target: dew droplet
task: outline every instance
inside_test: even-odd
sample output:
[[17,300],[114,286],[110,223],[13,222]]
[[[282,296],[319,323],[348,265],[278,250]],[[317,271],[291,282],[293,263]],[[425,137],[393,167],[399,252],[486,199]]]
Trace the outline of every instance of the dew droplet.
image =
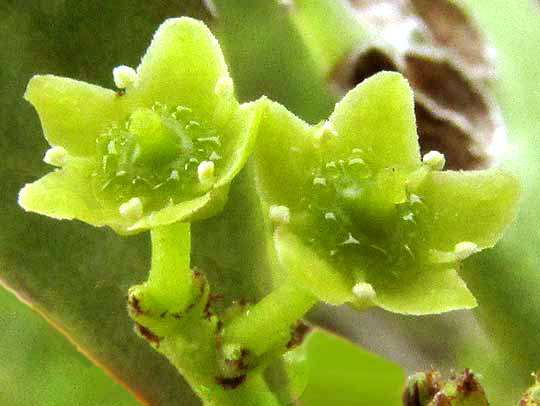
[[409,222],[413,222],[415,221],[414,218],[414,214],[411,212],[407,213],[406,215],[402,216],[402,219]]
[[418,195],[414,194],[412,194],[409,196],[409,200],[411,204],[422,204],[422,200],[421,199]]
[[326,185],[326,179],[322,177],[315,177],[313,180],[313,185],[327,186]]
[[340,191],[341,196],[346,200],[348,200],[348,201],[361,199],[363,191],[363,189],[359,187],[353,185],[353,186],[346,187]]
[[332,212],[326,212],[325,215],[325,219],[327,220],[331,220],[336,221],[336,215]]
[[115,155],[118,153],[116,144],[116,140],[111,140],[107,145],[107,151],[109,154],[113,154]]
[[168,179],[175,181],[178,181],[179,179],[179,175],[177,170],[172,170],[170,174]]

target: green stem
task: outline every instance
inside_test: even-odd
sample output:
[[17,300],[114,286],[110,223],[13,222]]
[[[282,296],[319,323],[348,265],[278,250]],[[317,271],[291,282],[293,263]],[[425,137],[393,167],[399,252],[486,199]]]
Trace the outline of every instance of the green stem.
[[205,406],[230,406],[234,405],[261,406],[279,406],[278,402],[268,387],[259,369],[247,371],[239,369],[232,376],[229,371],[224,371],[219,359],[217,336],[218,336],[217,317],[210,317],[205,310],[208,299],[208,288],[205,278],[190,269],[190,224],[177,223],[152,229],[151,233],[152,245],[152,261],[148,281],[130,289],[130,314],[137,323],[139,333],[159,352],[169,359],[203,401]]
[[147,282],[148,288],[159,303],[166,308],[184,308],[189,305],[192,299],[193,273],[190,267],[191,236],[189,223],[176,223],[171,225],[156,227],[151,230],[152,252],[151,268]]
[[265,297],[255,305],[251,306],[242,314],[234,319],[225,327],[223,335],[224,343],[237,344],[248,349],[254,354],[258,356],[281,345],[285,345],[291,338],[291,326],[305,315],[310,308],[316,304],[317,298],[306,290],[294,284],[284,283]]
[[241,373],[234,377],[224,377],[217,361],[216,336],[216,322],[211,320],[200,319],[186,326],[177,334],[167,337],[161,341],[157,350],[167,357],[185,378],[195,392],[202,399],[204,406],[279,406],[279,403],[268,387],[259,370],[252,370],[246,373]]

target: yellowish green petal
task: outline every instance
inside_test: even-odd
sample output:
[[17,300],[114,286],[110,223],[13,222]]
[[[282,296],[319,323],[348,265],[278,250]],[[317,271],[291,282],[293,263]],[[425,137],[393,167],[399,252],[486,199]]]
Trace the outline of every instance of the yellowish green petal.
[[331,304],[338,305],[355,300],[351,287],[353,283],[341,273],[336,270],[310,248],[306,247],[304,243],[297,236],[283,228],[277,230],[274,234],[274,243],[280,263],[293,281],[308,290],[319,299]]
[[435,314],[460,309],[468,309],[476,307],[477,303],[474,297],[465,284],[454,269],[440,270],[433,269],[420,272],[410,277],[393,278],[388,275],[373,275],[368,279],[377,294],[373,300],[376,305],[386,310],[397,313],[415,315]]
[[264,98],[256,102],[241,105],[236,111],[232,117],[221,131],[226,133],[225,137],[228,137],[223,144],[223,154],[224,162],[217,176],[215,187],[220,187],[231,182],[232,180],[242,168],[246,162],[254,148],[262,116],[267,104]]
[[100,203],[95,198],[88,177],[93,165],[91,161],[81,158],[72,160],[62,169],[55,170],[36,181],[25,186],[19,193],[19,203],[25,210],[35,212],[59,219],[78,219],[96,226],[101,226],[112,220],[105,213]]
[[125,229],[119,229],[118,232],[125,233],[134,232],[183,221],[193,221],[209,217],[220,211],[223,207],[227,199],[228,189],[229,184],[218,188],[212,189],[211,191],[199,197],[175,204],[172,204],[161,209],[151,212],[138,221],[133,224],[128,225]]
[[80,81],[51,75],[38,75],[31,78],[24,97],[36,108],[40,118],[46,138],[51,145],[64,147],[71,154],[77,156],[91,156],[96,154],[96,138],[114,123],[119,123],[125,119],[125,102],[112,91]]
[[366,161],[374,170],[393,167],[410,169],[420,166],[420,157],[414,110],[414,102],[412,90],[405,79],[399,73],[382,72],[367,79],[348,93],[337,105],[330,119],[340,138],[337,149],[347,153],[353,148],[358,148],[362,150]]
[[415,193],[420,196],[428,211],[424,230],[429,248],[435,249],[446,252],[453,252],[456,245],[462,242],[471,242],[477,245],[479,249],[492,247],[501,236],[504,230],[513,220],[516,214],[519,191],[519,185],[516,178],[503,170],[495,169],[490,170],[461,172],[454,171],[436,172],[431,172]]
[[196,116],[208,117],[213,114],[218,102],[215,92],[217,83],[220,78],[228,76],[227,69],[218,43],[206,26],[201,22],[187,17],[168,19],[160,26],[153,39],[137,70],[137,86],[126,94],[135,99],[139,105],[150,106],[157,101],[169,107],[183,106],[192,109]]
[[257,172],[261,187],[261,191],[271,204],[285,205],[292,209],[298,207],[300,198],[308,192],[304,190],[306,180],[311,176],[311,170],[314,165],[318,165],[317,151],[314,145],[314,131],[312,127],[289,111],[285,107],[278,103],[267,101],[259,128],[258,142],[255,149]]

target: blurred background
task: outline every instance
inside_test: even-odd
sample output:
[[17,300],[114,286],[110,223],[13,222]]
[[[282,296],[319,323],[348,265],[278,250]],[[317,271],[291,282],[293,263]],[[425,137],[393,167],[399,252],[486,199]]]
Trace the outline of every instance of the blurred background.
[[[242,100],[252,99],[263,93],[282,102],[308,121],[316,122],[330,112],[336,93],[321,72],[333,70],[321,63],[317,52],[298,53],[307,32],[286,24],[291,5],[269,6],[273,1],[220,0],[215,5],[224,9],[223,19],[237,23],[227,26],[197,1],[161,0],[152,2],[118,1],[40,0],[26,1],[0,0],[0,217],[0,279],[12,287],[35,293],[58,282],[53,265],[60,263],[75,273],[83,268],[94,273],[91,279],[74,279],[71,285],[62,280],[62,289],[83,292],[93,280],[106,281],[99,287],[105,292],[129,286],[135,278],[123,259],[125,243],[109,232],[74,223],[59,222],[23,212],[15,203],[19,188],[49,171],[41,159],[47,147],[35,111],[22,97],[29,78],[36,73],[52,73],[112,88],[112,68],[121,64],[137,66],[157,26],[169,16],[192,15],[214,24]],[[540,366],[540,310],[539,233],[540,137],[540,6],[533,0],[462,0],[458,2],[475,21],[495,48],[496,78],[489,86],[502,110],[508,133],[508,147],[502,163],[522,177],[523,189],[520,219],[497,248],[470,261],[463,270],[464,278],[481,302],[478,311],[418,319],[400,318],[376,311],[358,316],[347,310],[320,309],[311,317],[359,341],[363,345],[403,364],[409,372],[438,363],[444,369],[472,366],[485,376],[493,405],[509,405],[528,383],[528,374]],[[0,287],[0,404],[13,406],[80,405],[137,405],[136,399],[93,364],[33,310],[18,301],[12,293]],[[99,251],[113,245],[121,263],[119,280],[109,284],[112,265]],[[24,279],[30,268],[41,276],[34,286]],[[143,237],[134,240],[135,249],[147,246]],[[55,315],[76,304],[64,303]],[[269,30],[265,38],[257,37],[256,31]],[[301,19],[292,18],[295,24],[302,24]]]

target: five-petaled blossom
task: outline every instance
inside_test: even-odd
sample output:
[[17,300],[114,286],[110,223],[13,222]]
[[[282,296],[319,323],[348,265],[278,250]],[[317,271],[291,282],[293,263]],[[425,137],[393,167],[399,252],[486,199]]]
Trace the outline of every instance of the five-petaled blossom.
[[207,217],[219,211],[225,202],[230,182],[243,166],[252,149],[259,120],[261,103],[239,104],[234,96],[233,86],[218,43],[203,23],[187,18],[169,19],[161,25],[137,70],[122,65],[114,69],[114,81],[119,90],[113,91],[71,79],[49,75],[32,77],[24,97],[33,104],[39,114],[46,138],[52,147],[45,156],[45,162],[60,167],[32,184],[26,185],[19,195],[19,202],[25,209],[61,219],[78,219],[97,226],[107,225],[122,233],[129,233],[161,225]]
[[279,261],[293,282],[309,290],[320,299],[334,304],[351,303],[358,306],[375,305],[394,312],[413,314],[435,313],[476,306],[476,301],[457,272],[463,259],[485,248],[492,247],[515,216],[519,186],[513,176],[500,169],[467,172],[443,170],[444,156],[437,152],[427,153],[421,160],[415,122],[413,94],[407,82],[397,73],[383,72],[368,79],[351,91],[338,103],[329,119],[315,126],[310,126],[276,103],[269,103],[261,121],[255,153],[259,188],[273,224],[273,239]]

